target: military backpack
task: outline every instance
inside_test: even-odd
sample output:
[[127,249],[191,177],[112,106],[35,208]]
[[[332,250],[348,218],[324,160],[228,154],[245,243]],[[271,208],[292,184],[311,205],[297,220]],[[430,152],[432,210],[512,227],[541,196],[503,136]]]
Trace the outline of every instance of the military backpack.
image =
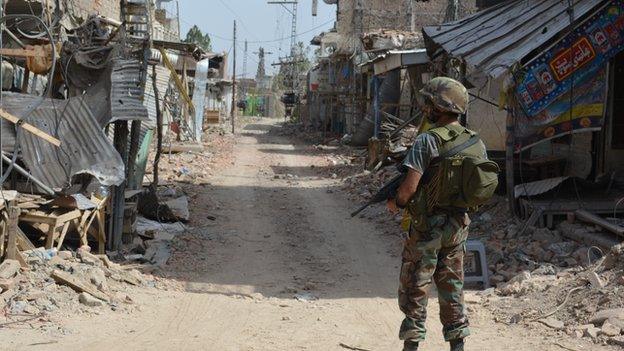
[[432,159],[423,176],[418,191],[410,203],[409,209],[412,217],[425,215],[437,208],[464,211],[474,210],[492,197],[498,185],[498,174],[500,170],[498,164],[488,159],[486,155],[486,151],[477,133],[457,124],[452,124],[446,126],[434,128],[426,132],[435,136],[438,142],[439,150],[439,156]]

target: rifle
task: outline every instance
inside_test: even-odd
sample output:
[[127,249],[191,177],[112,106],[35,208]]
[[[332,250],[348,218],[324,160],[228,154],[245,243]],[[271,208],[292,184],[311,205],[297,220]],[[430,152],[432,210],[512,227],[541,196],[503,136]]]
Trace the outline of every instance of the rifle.
[[375,194],[371,200],[370,200],[364,205],[352,213],[351,212],[351,217],[355,217],[361,212],[373,204],[381,202],[386,200],[395,196],[399,187],[405,178],[408,173],[404,172],[396,176],[387,183]]

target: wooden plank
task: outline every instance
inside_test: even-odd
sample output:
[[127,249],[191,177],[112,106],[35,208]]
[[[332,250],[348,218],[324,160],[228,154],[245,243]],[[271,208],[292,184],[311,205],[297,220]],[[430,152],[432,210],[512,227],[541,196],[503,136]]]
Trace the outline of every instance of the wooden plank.
[[0,109],[0,117],[4,118],[10,122],[20,126],[25,130],[48,142],[49,143],[58,147],[61,145],[61,141],[58,139],[50,135],[31,124],[25,122],[21,119],[17,117],[2,109]]
[[12,48],[0,48],[0,55],[6,56],[17,57],[38,57],[45,58],[51,55],[45,50],[20,49]]
[[19,262],[21,267],[25,269],[29,269],[30,266],[26,260],[26,259],[22,253],[18,251],[16,254],[16,260]]
[[66,272],[58,270],[54,270],[51,274],[51,277],[59,284],[66,285],[78,292],[85,292],[97,298],[106,302],[110,302],[110,298],[105,294],[97,289],[95,286],[88,282],[86,282]]
[[50,225],[47,233],[46,234],[46,239],[45,248],[47,249],[51,249],[54,245],[55,236],[56,230],[57,227],[54,225]]
[[52,216],[36,214],[28,213],[21,215],[20,220],[25,222],[34,223],[43,223],[53,225],[57,223],[57,218]]
[[18,251],[17,246],[17,231],[19,230],[18,225],[18,220],[20,212],[19,208],[12,206],[8,208],[9,212],[9,216],[7,232],[8,238],[6,257],[8,259],[16,259]]
[[58,241],[57,246],[57,250],[60,250],[63,243],[71,222],[72,221],[69,221],[65,222],[62,228]]
[[575,216],[579,219],[586,222],[594,224],[620,236],[624,236],[624,227],[614,224],[610,222],[603,218],[593,214],[587,211],[579,209],[580,210],[575,211]]
[[63,223],[77,218],[80,218],[82,214],[82,211],[77,209],[72,211],[62,214],[57,217],[57,219],[59,223]]

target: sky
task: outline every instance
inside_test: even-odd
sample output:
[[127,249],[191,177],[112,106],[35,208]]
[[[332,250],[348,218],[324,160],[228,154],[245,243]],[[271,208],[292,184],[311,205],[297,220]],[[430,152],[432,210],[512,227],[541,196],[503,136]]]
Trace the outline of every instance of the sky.
[[[264,47],[267,53],[265,57],[267,73],[272,74],[277,71],[277,67],[272,67],[271,63],[277,62],[279,57],[289,56],[292,16],[280,5],[267,4],[267,0],[179,0],[182,38],[195,23],[205,33],[211,36],[213,52],[232,52],[233,20],[237,20],[237,77],[241,77],[243,70],[244,41],[248,39],[247,77],[255,77],[258,61],[257,51],[260,46]],[[316,17],[312,17],[312,0],[299,0],[297,22],[297,41],[302,41],[307,46],[312,38],[317,34],[333,27],[336,14],[336,5],[325,4],[322,0],[318,0],[318,13]],[[175,17],[176,9],[176,0],[167,3],[163,3],[163,7],[170,13],[169,17]],[[231,60],[229,65],[231,73],[232,65]],[[286,5],[290,10],[292,5]],[[228,59],[232,60],[231,53]]]

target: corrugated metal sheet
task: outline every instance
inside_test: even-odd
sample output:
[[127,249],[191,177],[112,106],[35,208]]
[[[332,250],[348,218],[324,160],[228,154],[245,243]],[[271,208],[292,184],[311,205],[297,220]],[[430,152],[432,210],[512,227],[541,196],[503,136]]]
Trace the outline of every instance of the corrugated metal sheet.
[[469,75],[488,75],[496,79],[516,63],[527,59],[532,52],[570,26],[569,2],[572,4],[573,21],[575,21],[607,4],[607,0],[517,0],[504,3],[490,8],[458,21],[436,26],[430,26],[423,28],[429,53],[432,56],[440,47],[452,56],[464,59],[467,63]]
[[523,196],[533,196],[545,193],[553,189],[571,177],[564,176],[560,177],[546,179],[527,183],[519,184],[514,187],[514,195],[516,199]]
[[137,60],[114,60],[111,75],[111,89],[110,93],[111,99],[111,122],[119,120],[140,120],[145,121],[149,119],[148,113],[142,101],[143,92],[141,78],[141,63]]
[[[155,97],[152,80],[153,80],[151,66],[148,70],[148,74],[145,89],[145,95],[144,104],[148,111],[149,121],[141,124],[150,125],[153,129],[156,125],[156,110]],[[165,67],[160,65],[155,66],[156,74],[156,78],[159,95],[159,101],[163,100],[168,88],[172,72]],[[161,104],[161,110],[163,107],[161,102]]]
[[[121,158],[100,127],[83,99],[77,97],[70,100],[59,100],[47,99],[34,111],[26,118],[28,122],[61,140],[61,146],[57,148],[30,133],[21,131],[19,142],[23,160],[32,175],[51,187],[56,188],[67,188],[71,183],[72,177],[78,174],[88,173],[96,177],[102,185],[120,185],[124,178],[124,166]],[[25,111],[40,98],[32,95],[2,92],[2,108],[17,116],[23,116]]]
[[203,131],[204,109],[205,104],[206,86],[208,78],[209,63],[209,59],[205,59],[198,62],[196,68],[194,80],[194,87],[192,101],[195,108],[195,115],[192,121],[192,127],[195,141],[200,142],[202,137]]

